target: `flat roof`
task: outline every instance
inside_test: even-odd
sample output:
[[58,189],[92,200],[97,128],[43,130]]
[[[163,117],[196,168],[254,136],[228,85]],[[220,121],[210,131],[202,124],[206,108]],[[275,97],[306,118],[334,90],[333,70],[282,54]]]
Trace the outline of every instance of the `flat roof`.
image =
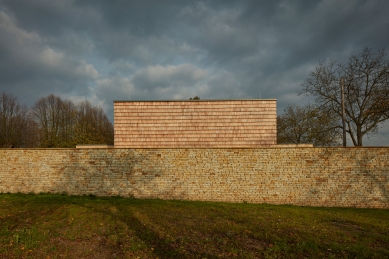
[[278,99],[202,99],[200,100],[116,100],[112,101],[115,103],[116,102],[206,102],[213,101],[211,102],[224,101],[275,101]]

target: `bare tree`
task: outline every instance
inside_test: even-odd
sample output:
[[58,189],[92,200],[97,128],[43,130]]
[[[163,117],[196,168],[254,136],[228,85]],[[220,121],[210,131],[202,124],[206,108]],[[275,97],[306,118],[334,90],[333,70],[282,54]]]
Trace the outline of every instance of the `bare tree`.
[[77,108],[75,104],[69,100],[61,100],[61,110],[59,120],[59,132],[58,132],[60,147],[75,147],[76,143],[74,142],[75,128],[77,124]]
[[29,113],[29,119],[27,124],[25,128],[25,133],[23,139],[23,145],[20,147],[29,148],[36,148],[40,146],[40,137],[38,124],[34,121],[33,116],[32,117],[30,110]]
[[277,117],[277,144],[290,144],[311,143],[317,146],[335,146],[339,145],[340,133],[338,125],[339,119],[333,114],[324,112],[317,107],[309,104],[305,106],[289,106],[284,109],[284,114]]
[[75,131],[75,140],[77,144],[113,144],[114,132],[112,123],[111,123],[101,107],[95,107],[91,105],[88,101],[85,101],[80,103],[77,107],[78,110],[77,115],[77,123]]
[[40,130],[39,132],[40,136],[40,147],[60,147],[60,135],[61,111],[63,104],[63,102],[60,97],[51,94],[46,97],[41,98],[36,102],[32,108],[32,112],[36,122]]
[[69,100],[63,100],[59,97],[52,94],[37,101],[32,108],[32,112],[39,129],[39,138],[41,147],[74,147],[78,144],[113,144],[113,126],[104,112],[101,107],[95,107],[87,101],[82,102],[76,105]]
[[[347,130],[355,146],[362,146],[363,137],[376,134],[381,123],[389,119],[389,64],[386,60],[386,54],[385,50],[381,50],[375,53],[369,48],[365,48],[361,54],[351,56],[347,64],[340,64],[333,60],[327,63],[322,62],[309,76],[303,84],[303,90],[299,93],[305,95],[314,97],[317,105],[320,106],[323,112],[336,113],[341,120],[341,93],[340,81],[342,77],[344,78],[345,92],[345,107]],[[342,128],[341,123],[338,127]]]
[[30,143],[27,140],[29,136],[29,131],[28,131],[31,121],[28,110],[25,105],[21,105],[18,100],[17,97],[11,94],[2,93],[0,97],[0,147],[10,148],[11,147],[25,147],[32,143]]

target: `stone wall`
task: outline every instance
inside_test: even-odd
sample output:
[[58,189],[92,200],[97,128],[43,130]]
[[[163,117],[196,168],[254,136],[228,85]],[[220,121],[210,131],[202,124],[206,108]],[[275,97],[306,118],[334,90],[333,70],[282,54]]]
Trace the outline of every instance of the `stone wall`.
[[115,147],[122,148],[134,148],[145,147],[149,148],[172,147],[245,147],[272,146],[276,145],[276,100],[218,100],[184,101],[114,101],[114,136]]
[[242,202],[320,206],[344,206],[389,208],[389,148],[294,148],[232,148],[150,149],[0,149],[0,192],[18,192],[29,193],[50,192],[57,193],[107,195],[133,196],[139,198],[150,198]]

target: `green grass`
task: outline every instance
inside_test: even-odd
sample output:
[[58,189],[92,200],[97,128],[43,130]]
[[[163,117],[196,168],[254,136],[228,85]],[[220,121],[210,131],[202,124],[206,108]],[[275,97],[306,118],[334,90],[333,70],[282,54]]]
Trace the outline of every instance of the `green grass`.
[[0,194],[0,258],[235,258],[389,258],[389,210],[367,209],[306,207],[245,204],[129,199],[114,197],[106,198],[42,194],[38,195],[12,194]]

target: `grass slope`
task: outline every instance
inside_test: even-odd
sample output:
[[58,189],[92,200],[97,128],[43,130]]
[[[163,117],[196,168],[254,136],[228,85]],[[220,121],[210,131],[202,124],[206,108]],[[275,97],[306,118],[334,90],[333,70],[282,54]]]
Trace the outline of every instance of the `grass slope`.
[[306,207],[202,202],[126,199],[117,197],[101,198],[43,194],[39,195],[7,194],[0,194],[0,258],[234,258],[389,258],[389,210],[367,209]]

